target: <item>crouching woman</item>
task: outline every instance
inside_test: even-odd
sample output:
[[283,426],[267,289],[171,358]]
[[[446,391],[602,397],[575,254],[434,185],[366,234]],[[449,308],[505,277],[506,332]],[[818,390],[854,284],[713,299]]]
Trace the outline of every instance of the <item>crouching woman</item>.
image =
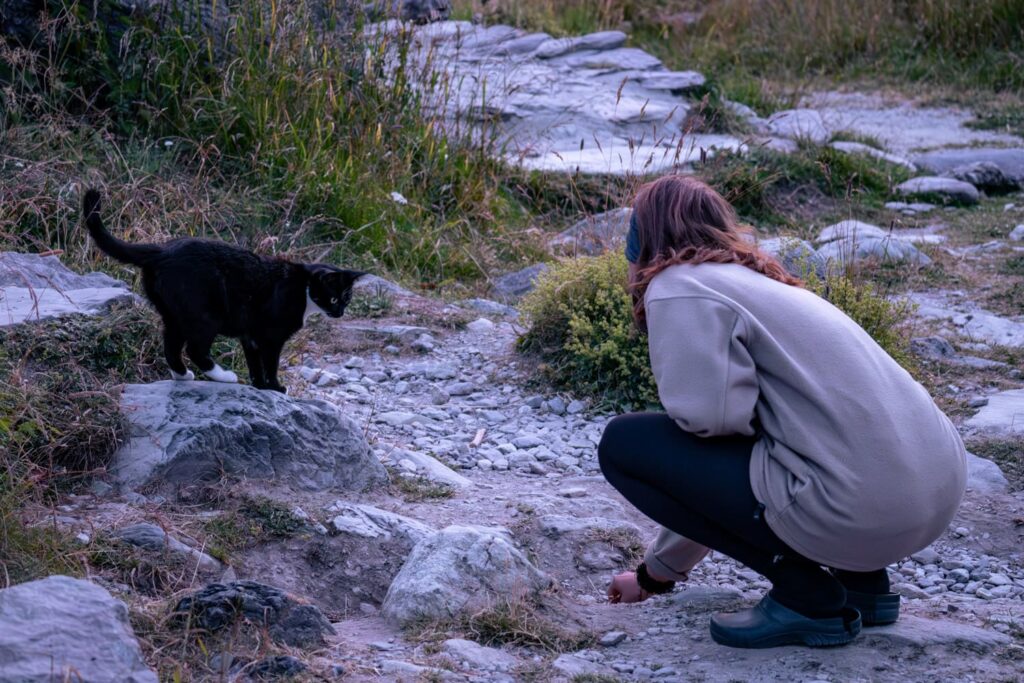
[[634,223],[627,248],[638,324],[647,329],[652,370],[665,413],[624,414],[609,422],[598,450],[602,471],[612,487],[664,529],[635,573],[617,575],[610,590],[613,600],[635,601],[668,588],[713,549],[765,576],[773,586],[756,607],[732,614],[715,614],[711,620],[711,636],[720,644],[747,648],[800,644],[819,646],[847,644],[864,627],[896,621],[900,597],[891,593],[885,566],[929,545],[951,522],[966,488],[965,450],[956,430],[925,390],[860,327],[834,306],[806,289],[775,260],[744,240],[731,206],[707,185],[690,177],[668,176],[643,187],[634,203]]

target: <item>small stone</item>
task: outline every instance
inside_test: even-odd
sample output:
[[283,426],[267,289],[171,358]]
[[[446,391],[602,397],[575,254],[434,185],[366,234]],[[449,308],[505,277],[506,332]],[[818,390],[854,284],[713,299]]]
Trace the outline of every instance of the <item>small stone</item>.
[[555,397],[547,401],[548,410],[555,415],[561,415],[565,413],[567,407],[565,401],[559,397]]
[[544,402],[543,396],[538,395],[527,398],[524,402],[524,404],[531,408],[536,409],[541,407]]
[[898,583],[893,588],[894,592],[895,592],[906,598],[919,599],[926,599],[930,597],[929,594],[917,586],[909,583]]
[[1008,236],[1011,241],[1020,241],[1024,240],[1024,224],[1020,224],[1015,227],[1009,234]]
[[447,393],[451,396],[460,397],[469,395],[477,391],[477,387],[471,382],[459,382],[448,386],[447,389]]
[[940,556],[938,552],[932,548],[929,547],[911,555],[911,559],[922,565],[935,564],[940,560]]
[[989,583],[995,586],[999,586],[1008,585],[1013,583],[1011,579],[1004,574],[1000,573],[992,573],[987,580]]
[[517,448],[522,449],[535,448],[543,445],[546,442],[534,435],[523,435],[512,440],[512,444]]
[[476,461],[476,467],[484,471],[488,471],[492,469],[493,463],[487,459],[483,458]]
[[566,412],[571,415],[577,414],[583,411],[586,407],[586,403],[582,401],[578,400],[572,400],[566,408]]
[[576,498],[585,497],[587,494],[587,489],[580,487],[573,487],[559,490],[557,495],[568,498]]
[[475,333],[484,333],[493,331],[496,326],[492,321],[486,318],[480,318],[467,324],[467,329]]
[[394,345],[389,345],[384,347],[383,351],[390,355],[399,355],[401,352],[400,348]]
[[986,406],[989,402],[989,398],[980,396],[978,397],[974,397],[968,400],[967,404],[969,408],[978,408]]
[[412,342],[411,346],[416,352],[427,353],[435,349],[436,341],[430,334],[421,334],[416,340]]
[[604,634],[598,641],[599,645],[606,647],[612,647],[622,642],[627,636],[626,632],[618,631],[611,631]]
[[114,487],[109,484],[108,483],[98,479],[94,479],[90,484],[89,489],[90,493],[98,497],[103,497],[108,495],[113,492]]
[[970,530],[965,527],[960,526],[956,528],[953,533],[955,537],[961,538],[966,537],[970,535]]
[[344,368],[356,369],[360,369],[365,367],[366,362],[363,358],[356,356],[352,356],[343,363]]

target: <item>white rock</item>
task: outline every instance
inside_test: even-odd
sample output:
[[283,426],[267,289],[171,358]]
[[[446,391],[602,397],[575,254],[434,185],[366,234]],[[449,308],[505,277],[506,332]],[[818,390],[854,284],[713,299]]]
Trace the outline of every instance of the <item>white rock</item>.
[[941,197],[948,201],[966,204],[975,204],[979,201],[980,193],[974,186],[966,182],[949,178],[933,176],[921,176],[906,181],[895,188],[896,192],[905,196],[933,195]]
[[498,671],[508,671],[518,666],[519,660],[515,656],[496,648],[486,647],[465,639],[448,639],[442,644],[441,649],[458,662],[465,663],[474,668]]
[[495,329],[495,324],[490,320],[486,318],[480,318],[467,324],[467,329],[475,333],[481,333],[490,332]]
[[146,666],[138,641],[132,631],[125,604],[114,598],[104,589],[90,582],[63,576],[51,576],[44,579],[21,584],[0,591],[0,680],[12,683],[49,683],[53,681],[85,681],[89,683],[157,683],[157,675]]
[[433,529],[419,521],[371,506],[338,501],[328,508],[329,512],[336,513],[331,522],[331,526],[336,533],[353,535],[365,538],[379,538],[386,539],[397,537],[406,541],[412,546],[434,533]]
[[472,481],[454,471],[428,454],[404,449],[397,449],[391,457],[399,457],[414,464],[418,474],[432,481],[462,489],[470,488],[474,485]]
[[1015,389],[990,395],[988,404],[980,409],[978,413],[967,420],[964,426],[994,435],[1010,435],[1019,434],[1024,435],[1024,389]]
[[818,241],[823,243],[839,239],[845,240],[853,238],[870,237],[884,238],[888,235],[888,231],[871,224],[855,220],[845,220],[829,226],[823,229],[818,237]]
[[532,564],[514,545],[504,529],[468,526],[450,526],[418,543],[390,587],[382,607],[383,616],[404,625],[423,618],[432,619],[450,617],[464,611],[484,608],[496,598],[527,599],[550,585],[550,579]]
[[917,166],[912,162],[900,156],[870,146],[862,143],[847,141],[838,141],[830,143],[830,147],[848,154],[856,154],[868,156],[887,162],[891,164],[901,166],[912,172],[917,172]]
[[830,135],[819,113],[812,109],[794,109],[776,112],[767,119],[768,129],[773,133],[782,137],[800,140],[806,140],[815,144],[821,144],[826,143]]
[[1024,224],[1020,224],[1015,227],[1009,234],[1008,236],[1011,241],[1020,241],[1024,240]]
[[968,477],[967,487],[977,492],[987,494],[1007,492],[1009,484],[999,466],[993,461],[979,457],[968,451],[967,455]]

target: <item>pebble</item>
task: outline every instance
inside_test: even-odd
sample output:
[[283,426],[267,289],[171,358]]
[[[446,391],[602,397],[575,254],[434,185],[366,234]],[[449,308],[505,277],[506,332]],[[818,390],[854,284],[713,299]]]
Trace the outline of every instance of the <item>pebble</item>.
[[564,400],[559,397],[554,397],[546,401],[547,408],[552,414],[559,415],[565,414],[567,406]]
[[989,401],[988,397],[974,397],[968,400],[967,404],[969,408],[980,408],[988,405]]
[[495,324],[490,320],[486,318],[480,318],[467,324],[467,329],[473,332],[478,333],[489,332],[494,330]]
[[574,400],[569,403],[565,410],[567,414],[573,415],[577,414],[583,411],[586,407],[586,403],[582,401],[578,400]]
[[599,639],[598,643],[604,647],[612,647],[619,644],[626,639],[627,635],[625,632],[619,631],[611,631],[606,633]]
[[562,489],[558,491],[558,495],[567,498],[579,498],[587,495],[587,489],[580,487],[572,487],[570,488]]

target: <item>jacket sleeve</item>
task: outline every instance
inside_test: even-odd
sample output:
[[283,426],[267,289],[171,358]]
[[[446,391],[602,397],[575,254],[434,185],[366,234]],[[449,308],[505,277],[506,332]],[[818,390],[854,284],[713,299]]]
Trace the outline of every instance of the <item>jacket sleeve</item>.
[[710,551],[707,547],[677,534],[663,527],[654,542],[649,545],[645,554],[644,562],[652,575],[660,580],[682,581],[688,579],[688,572],[702,560]]
[[686,431],[702,437],[726,435],[752,435],[756,432],[753,425],[759,389],[755,366],[746,346],[745,324],[738,314],[728,306],[713,299],[689,297],[654,300],[646,306],[650,357],[660,399],[667,413]]

